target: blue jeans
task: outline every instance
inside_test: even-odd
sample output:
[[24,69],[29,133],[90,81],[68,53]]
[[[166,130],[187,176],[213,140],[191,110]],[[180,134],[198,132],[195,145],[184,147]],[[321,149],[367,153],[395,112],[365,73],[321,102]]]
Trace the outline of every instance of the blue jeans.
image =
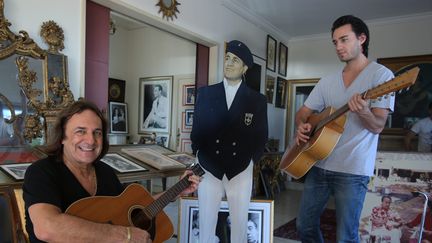
[[369,176],[362,176],[325,170],[314,166],[307,175],[304,186],[299,215],[297,219],[297,230],[300,236],[302,242],[308,242],[315,243],[324,242],[320,229],[320,216],[324,210],[328,201],[330,195],[334,196],[336,207],[337,235],[337,242],[359,242],[358,232],[359,220],[369,180]]

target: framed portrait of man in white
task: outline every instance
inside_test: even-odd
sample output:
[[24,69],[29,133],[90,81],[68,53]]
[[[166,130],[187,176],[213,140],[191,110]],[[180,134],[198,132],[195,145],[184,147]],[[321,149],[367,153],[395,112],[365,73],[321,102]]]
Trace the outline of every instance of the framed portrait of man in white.
[[140,79],[139,88],[139,126],[138,133],[153,132],[161,132],[168,133],[170,130],[171,110],[172,92],[172,84],[173,76],[167,76],[163,77],[149,77]]

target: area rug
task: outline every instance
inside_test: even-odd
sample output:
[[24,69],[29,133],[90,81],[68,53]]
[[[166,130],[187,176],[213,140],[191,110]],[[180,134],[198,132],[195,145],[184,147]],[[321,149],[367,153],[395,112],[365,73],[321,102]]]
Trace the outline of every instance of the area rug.
[[[334,209],[325,209],[320,219],[321,224],[320,225],[321,231],[323,235],[325,242],[336,242],[336,215]],[[300,240],[300,239],[297,233],[296,226],[296,219],[294,219],[274,230],[274,236],[289,239],[296,240]]]

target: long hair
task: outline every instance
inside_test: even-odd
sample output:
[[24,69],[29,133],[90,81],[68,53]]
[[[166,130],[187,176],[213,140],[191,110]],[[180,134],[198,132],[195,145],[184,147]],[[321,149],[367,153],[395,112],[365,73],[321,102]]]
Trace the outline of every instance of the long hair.
[[108,152],[109,146],[108,138],[107,133],[107,123],[106,119],[102,113],[96,105],[91,102],[83,100],[80,100],[75,102],[70,106],[61,111],[58,116],[55,124],[51,131],[51,143],[44,147],[43,150],[50,156],[55,156],[57,161],[61,161],[63,156],[63,146],[62,142],[66,137],[66,126],[68,122],[73,115],[81,113],[86,110],[92,111],[100,118],[102,125],[103,140],[102,149],[100,154],[97,159],[98,160],[104,156]]
[[367,57],[368,57],[368,49],[370,36],[369,34],[369,30],[366,24],[360,19],[352,15],[346,15],[340,17],[334,21],[331,31],[333,37],[334,30],[344,25],[349,24],[351,25],[352,29],[358,38],[361,34],[365,34],[366,38],[365,42],[362,45],[363,50],[363,54]]

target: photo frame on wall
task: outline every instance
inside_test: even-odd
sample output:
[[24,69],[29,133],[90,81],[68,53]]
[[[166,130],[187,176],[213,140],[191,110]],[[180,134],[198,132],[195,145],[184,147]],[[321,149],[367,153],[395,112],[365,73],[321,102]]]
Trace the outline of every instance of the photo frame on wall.
[[172,94],[172,88],[173,76],[164,76],[162,77],[154,77],[140,78],[139,89],[139,126],[138,133],[155,132],[169,133],[170,129]]
[[117,102],[124,103],[125,101],[125,80],[122,80],[113,78],[109,78],[108,95],[108,101],[111,102]]
[[275,77],[270,75],[266,75],[265,86],[265,94],[267,98],[267,103],[273,104],[274,95],[275,87]]
[[266,62],[266,68],[274,72],[276,71],[276,53],[277,43],[275,39],[269,35],[267,35],[267,46],[266,53],[267,51]]
[[163,147],[168,148],[169,144],[169,134],[157,134],[155,141],[156,144]]
[[[265,243],[273,242],[273,200],[253,200],[250,202],[248,220],[251,224],[251,230],[255,231],[253,235],[257,238],[252,242]],[[198,202],[197,198],[187,197],[189,198],[181,198],[180,202],[179,223],[180,221],[178,236],[178,242],[183,243],[196,242],[199,232],[199,215]],[[227,200],[222,200],[218,215],[218,220],[216,228],[216,236],[219,238],[220,242],[229,242],[229,234],[230,230],[229,223],[227,219],[229,215]]]
[[286,80],[280,77],[277,77],[276,89],[275,102],[275,107],[280,108],[285,108],[286,98]]
[[109,104],[110,124],[110,133],[116,134],[119,133],[128,133],[128,118],[127,103],[111,102]]
[[192,154],[193,153],[191,145],[192,143],[190,139],[182,138],[180,142],[181,142],[180,147],[181,145],[181,152],[184,152]]
[[279,63],[278,74],[283,76],[284,77],[286,76],[287,72],[287,66],[288,52],[288,47],[281,42],[279,44]]
[[195,85],[183,85],[183,105],[194,105],[195,103]]

